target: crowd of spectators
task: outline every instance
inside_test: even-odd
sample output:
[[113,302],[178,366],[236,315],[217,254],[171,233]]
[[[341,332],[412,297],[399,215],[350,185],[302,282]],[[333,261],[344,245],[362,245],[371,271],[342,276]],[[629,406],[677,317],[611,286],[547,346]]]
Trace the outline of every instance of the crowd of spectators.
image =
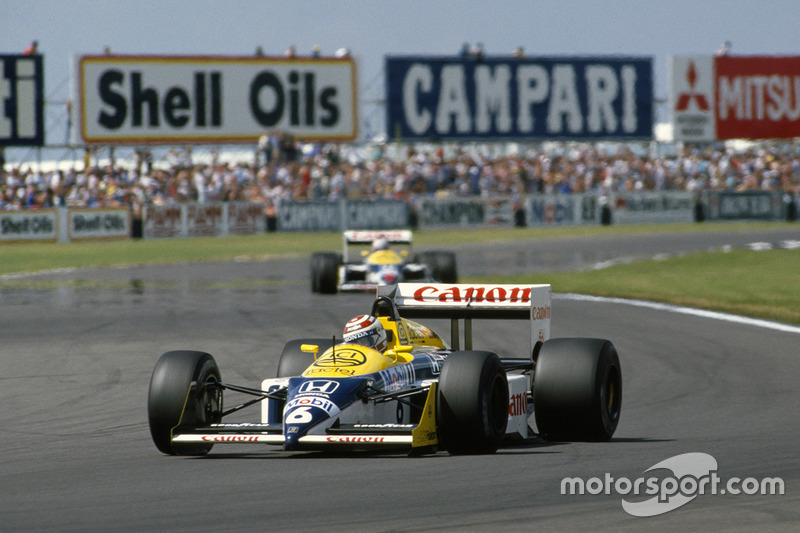
[[91,165],[91,159],[68,170],[40,171],[36,164],[18,165],[4,164],[0,172],[0,210],[38,209],[59,206],[97,207],[106,206],[128,206],[136,212],[145,204],[159,205],[186,202],[242,201],[263,202],[268,210],[277,209],[283,200],[394,199],[409,201],[423,196],[450,197],[462,196],[503,197],[537,194],[606,193],[617,191],[679,190],[764,190],[797,193],[800,188],[800,156],[793,145],[782,144],[738,151],[721,145],[683,148],[670,155],[652,156],[620,145],[612,152],[591,144],[563,144],[553,148],[538,144],[509,155],[507,150],[478,149],[474,146],[432,145],[424,148],[408,146],[390,156],[386,146],[377,145],[357,153],[339,145],[301,145],[282,137],[264,144],[249,161],[227,162],[216,156],[203,163],[196,161],[191,148],[172,149],[163,161],[154,161],[147,150],[137,150],[135,159],[127,164]]

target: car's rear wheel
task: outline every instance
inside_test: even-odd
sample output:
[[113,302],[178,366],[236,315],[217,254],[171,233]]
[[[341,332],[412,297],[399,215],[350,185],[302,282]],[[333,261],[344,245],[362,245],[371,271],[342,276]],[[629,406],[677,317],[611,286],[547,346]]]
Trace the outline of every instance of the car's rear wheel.
[[494,353],[482,351],[453,352],[444,363],[439,379],[436,412],[438,438],[442,447],[452,454],[478,454],[495,453],[505,434],[508,417],[508,385],[506,375],[500,360]]
[[[196,351],[170,351],[163,354],[157,362],[151,377],[148,398],[148,416],[151,435],[156,446],[161,452],[171,455],[203,455],[209,452],[214,444],[189,444],[172,442],[172,430],[181,422],[200,427],[219,422],[222,408],[222,393],[218,387],[202,385],[221,381],[221,373],[213,357],[208,353]],[[189,395],[191,382],[198,382],[198,387]]]
[[456,261],[456,257],[453,252],[443,251],[426,251],[417,254],[417,262],[427,265],[431,271],[431,274],[434,280],[443,283],[457,283],[458,279]]
[[609,340],[585,338],[550,339],[544,343],[538,355],[534,374],[533,397],[536,425],[541,436],[548,440],[579,441],[605,441],[610,439],[616,430],[620,418],[622,395],[622,382],[619,358],[614,346]]

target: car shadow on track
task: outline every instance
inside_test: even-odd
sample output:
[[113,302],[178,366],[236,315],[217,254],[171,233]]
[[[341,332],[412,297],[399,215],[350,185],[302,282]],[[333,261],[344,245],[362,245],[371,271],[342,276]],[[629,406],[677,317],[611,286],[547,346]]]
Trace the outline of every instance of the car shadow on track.
[[[314,451],[302,451],[288,452],[276,449],[267,449],[249,452],[228,452],[210,453],[204,456],[186,457],[188,459],[200,460],[275,459],[285,460],[290,459],[317,460],[322,459],[405,459],[414,458],[418,459],[444,457],[450,456],[447,452],[442,451],[420,454],[411,454],[404,451],[372,450]],[[574,444],[586,444],[566,441],[548,441],[538,438],[505,445],[498,450],[497,454],[548,454],[563,453],[557,448]],[[614,438],[605,442],[590,443],[598,445],[605,445],[639,443],[655,443],[674,442],[673,439],[626,438]]]

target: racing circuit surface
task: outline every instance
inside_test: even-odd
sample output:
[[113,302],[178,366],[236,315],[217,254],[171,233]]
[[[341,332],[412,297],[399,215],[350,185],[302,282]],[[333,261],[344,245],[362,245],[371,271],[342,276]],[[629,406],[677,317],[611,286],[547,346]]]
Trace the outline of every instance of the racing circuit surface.
[[[307,257],[271,262],[235,262],[46,273],[22,278],[35,284],[2,288],[2,366],[0,392],[3,444],[0,459],[0,531],[241,531],[245,530],[406,531],[659,530],[797,531],[800,526],[800,466],[798,459],[800,388],[799,328],[786,331],[605,301],[583,301],[554,295],[552,337],[591,336],[612,339],[620,354],[624,384],[623,417],[610,443],[534,443],[506,448],[491,456],[328,455],[286,452],[254,445],[217,445],[207,458],[167,457],[158,452],[150,439],[146,416],[146,395],[151,372],[159,354],[171,349],[200,349],[215,355],[225,381],[252,386],[275,374],[282,344],[297,337],[337,335],[348,318],[367,311],[373,297],[363,294],[324,296],[310,293]],[[758,242],[778,243],[797,238],[789,232],[629,237],[493,245],[483,254],[475,246],[456,248],[461,276],[495,269],[541,271],[587,267],[610,260]],[[720,482],[716,494],[686,491],[684,506],[648,518],[634,517],[623,509],[622,501],[643,502],[652,496],[625,494],[625,481],[652,480],[667,489],[678,474],[666,469],[646,470],[663,461],[694,451],[714,457]],[[492,328],[476,326],[476,348],[505,349],[501,355],[520,355],[528,349],[525,324],[491,322]],[[719,494],[733,478],[752,480],[746,489],[767,478],[781,478],[785,495]],[[595,494],[561,494],[564,478],[582,478]]]

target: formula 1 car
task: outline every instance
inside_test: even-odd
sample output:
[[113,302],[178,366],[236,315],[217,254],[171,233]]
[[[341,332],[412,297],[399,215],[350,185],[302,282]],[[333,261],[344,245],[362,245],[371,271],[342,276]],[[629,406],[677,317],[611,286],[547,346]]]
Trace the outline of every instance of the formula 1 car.
[[[162,453],[176,455],[204,455],[219,443],[260,443],[279,446],[286,450],[400,450],[411,455],[445,450],[451,454],[493,454],[503,444],[539,438],[560,441],[603,441],[612,438],[620,417],[622,393],[620,362],[615,347],[609,340],[585,338],[550,338],[551,286],[484,285],[411,283],[380,287],[368,318],[381,324],[387,346],[382,352],[353,340],[340,344],[333,338],[298,339],[287,343],[280,357],[276,378],[264,379],[257,389],[225,382],[212,355],[194,351],[166,351],[155,365],[150,384],[148,402],[149,426],[154,443]],[[489,351],[473,349],[472,319],[522,319],[530,321],[531,351],[506,360]],[[450,318],[452,344],[412,318]],[[229,416],[260,403],[260,420],[228,423]],[[245,400],[232,407],[223,407],[223,396],[238,395]],[[464,350],[460,346],[460,323],[464,324]],[[538,434],[528,424],[533,413]]]
[[[329,252],[316,252],[312,254],[310,264],[312,293],[334,294],[338,291],[375,291],[376,286],[415,281],[423,282],[438,281],[448,283],[457,283],[457,272],[455,254],[447,251],[424,251],[412,256],[411,252],[412,232],[408,230],[356,230],[343,232],[343,253]],[[395,249],[390,249],[389,245],[401,245]],[[371,246],[369,250],[365,249],[365,245]],[[353,247],[362,249],[355,252]]]

